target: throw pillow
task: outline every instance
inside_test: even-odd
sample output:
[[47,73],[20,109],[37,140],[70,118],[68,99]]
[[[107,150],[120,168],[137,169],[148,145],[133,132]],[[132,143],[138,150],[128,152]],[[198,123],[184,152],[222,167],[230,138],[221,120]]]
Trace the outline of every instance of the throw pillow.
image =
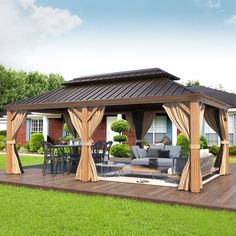
[[162,149],[151,149],[149,148],[147,152],[147,157],[154,157],[158,158],[159,154],[159,151]]
[[169,158],[170,151],[168,150],[163,150],[165,151],[161,150],[159,152],[159,158]]
[[141,148],[137,150],[138,154],[140,158],[146,158],[147,157],[147,153],[146,149],[141,149]]

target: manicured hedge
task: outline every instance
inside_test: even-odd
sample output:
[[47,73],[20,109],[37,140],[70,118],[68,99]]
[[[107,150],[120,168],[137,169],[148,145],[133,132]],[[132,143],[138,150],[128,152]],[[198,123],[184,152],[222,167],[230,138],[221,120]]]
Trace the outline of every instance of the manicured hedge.
[[130,157],[131,153],[131,149],[130,149],[129,145],[125,144],[116,144],[111,147],[111,151],[110,152],[112,156],[119,157]]
[[39,133],[33,133],[30,138],[29,145],[29,150],[32,152],[37,152],[41,147],[44,140],[44,138],[43,134]]

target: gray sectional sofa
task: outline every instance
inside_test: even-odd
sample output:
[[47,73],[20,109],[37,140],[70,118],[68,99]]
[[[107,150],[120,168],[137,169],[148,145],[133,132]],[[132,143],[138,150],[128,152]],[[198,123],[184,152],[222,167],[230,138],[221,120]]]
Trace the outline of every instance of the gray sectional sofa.
[[155,145],[151,145],[149,149],[143,149],[138,146],[132,146],[132,150],[134,159],[131,162],[132,165],[150,166],[150,162],[152,165],[154,160],[154,162],[156,161],[157,166],[162,167],[172,167],[174,162],[174,158],[179,158],[181,153],[181,147],[179,146],[174,146],[159,144]]

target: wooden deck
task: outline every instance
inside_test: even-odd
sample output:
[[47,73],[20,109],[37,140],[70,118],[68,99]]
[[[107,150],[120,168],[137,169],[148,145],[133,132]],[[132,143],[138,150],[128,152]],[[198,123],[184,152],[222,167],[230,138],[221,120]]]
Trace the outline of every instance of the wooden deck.
[[232,164],[230,167],[231,171],[229,176],[221,176],[206,184],[201,193],[194,193],[178,191],[175,188],[137,184],[121,183],[105,181],[100,181],[96,183],[88,183],[76,181],[74,179],[74,174],[68,175],[56,175],[55,177],[49,174],[43,176],[40,168],[31,168],[25,169],[25,174],[21,175],[6,175],[1,169],[0,174],[0,184],[6,184],[36,188],[49,189],[68,192],[88,194],[94,194],[107,195],[116,197],[136,199],[146,201],[150,201],[160,203],[187,205],[195,207],[224,210],[236,211],[236,164]]

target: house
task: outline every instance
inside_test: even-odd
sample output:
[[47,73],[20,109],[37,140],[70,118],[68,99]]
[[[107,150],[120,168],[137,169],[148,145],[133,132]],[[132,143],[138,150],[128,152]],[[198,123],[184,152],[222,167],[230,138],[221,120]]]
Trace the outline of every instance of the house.
[[[49,138],[52,142],[56,142],[59,138],[65,138],[67,134],[63,128],[65,123],[61,114],[39,113],[33,113],[28,114],[27,119],[20,129],[17,136],[17,143],[26,144],[29,140],[32,133],[38,132],[43,134],[46,140]],[[150,144],[155,143],[161,140],[164,136],[168,136],[171,140],[174,145],[177,140],[178,131],[176,127],[170,120],[168,116],[161,114],[157,114],[153,121],[153,122],[146,135],[145,140]],[[117,115],[110,116],[104,116],[104,117],[101,123],[98,127],[95,134],[93,136],[93,141],[95,142],[98,140],[112,140],[114,135],[117,135],[110,128],[112,122],[118,119],[122,119],[122,113]],[[216,145],[220,145],[220,138],[204,120],[201,131],[201,135],[207,139],[209,146]],[[229,145],[231,146],[236,145],[236,108],[232,108],[228,110],[229,118]],[[0,117],[0,130],[6,130],[6,114],[2,114],[2,117]],[[135,138],[131,130],[125,133],[129,139],[128,143],[131,145],[135,144]]]

